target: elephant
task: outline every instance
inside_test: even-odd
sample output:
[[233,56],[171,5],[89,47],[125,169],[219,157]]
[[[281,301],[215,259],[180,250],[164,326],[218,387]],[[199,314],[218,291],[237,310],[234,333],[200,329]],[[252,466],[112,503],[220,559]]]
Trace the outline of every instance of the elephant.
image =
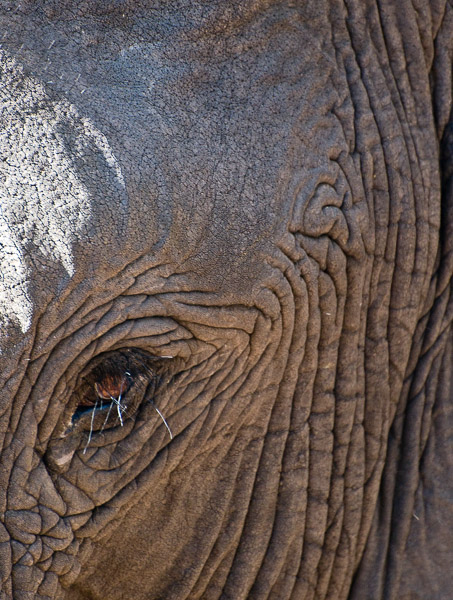
[[449,0],[0,0],[1,46],[0,379],[0,599],[271,600],[451,599],[453,586],[453,409],[452,405],[453,137],[452,83],[453,5]]

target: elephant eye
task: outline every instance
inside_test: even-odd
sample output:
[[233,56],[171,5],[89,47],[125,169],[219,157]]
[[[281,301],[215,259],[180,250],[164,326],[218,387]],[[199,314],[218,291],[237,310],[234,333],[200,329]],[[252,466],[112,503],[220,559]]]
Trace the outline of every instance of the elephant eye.
[[141,351],[127,349],[104,354],[96,358],[84,371],[80,377],[74,394],[72,420],[72,424],[83,430],[98,431],[121,425],[136,413],[144,399],[152,401],[160,376],[160,370],[159,359]]

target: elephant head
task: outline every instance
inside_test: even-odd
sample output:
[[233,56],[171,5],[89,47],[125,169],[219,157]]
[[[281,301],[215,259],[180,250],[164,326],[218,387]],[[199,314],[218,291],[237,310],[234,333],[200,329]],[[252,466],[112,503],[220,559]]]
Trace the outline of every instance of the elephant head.
[[447,598],[452,588],[453,464],[451,459],[453,310],[451,299],[453,136],[452,101],[453,9],[450,0],[323,0],[105,1],[1,0],[0,325],[0,571],[3,599],[282,599]]

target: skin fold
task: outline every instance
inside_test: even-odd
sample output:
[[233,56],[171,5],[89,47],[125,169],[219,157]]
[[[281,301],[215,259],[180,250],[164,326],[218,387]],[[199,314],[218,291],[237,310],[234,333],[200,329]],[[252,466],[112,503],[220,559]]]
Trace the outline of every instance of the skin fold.
[[452,327],[451,277],[453,266],[453,130],[452,99],[453,7],[450,0],[212,0],[102,1],[0,0],[0,380],[0,599],[277,600],[447,599],[453,590]]

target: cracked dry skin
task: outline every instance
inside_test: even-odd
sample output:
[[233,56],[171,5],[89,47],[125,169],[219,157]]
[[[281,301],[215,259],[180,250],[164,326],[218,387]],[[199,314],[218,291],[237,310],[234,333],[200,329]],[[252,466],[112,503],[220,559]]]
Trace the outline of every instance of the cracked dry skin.
[[453,8],[450,0],[206,0],[104,1],[0,0],[1,46],[0,125],[0,558],[1,600],[61,599],[212,600],[361,600],[449,599],[453,588],[452,331],[451,275],[453,266],[453,139],[452,102]]

